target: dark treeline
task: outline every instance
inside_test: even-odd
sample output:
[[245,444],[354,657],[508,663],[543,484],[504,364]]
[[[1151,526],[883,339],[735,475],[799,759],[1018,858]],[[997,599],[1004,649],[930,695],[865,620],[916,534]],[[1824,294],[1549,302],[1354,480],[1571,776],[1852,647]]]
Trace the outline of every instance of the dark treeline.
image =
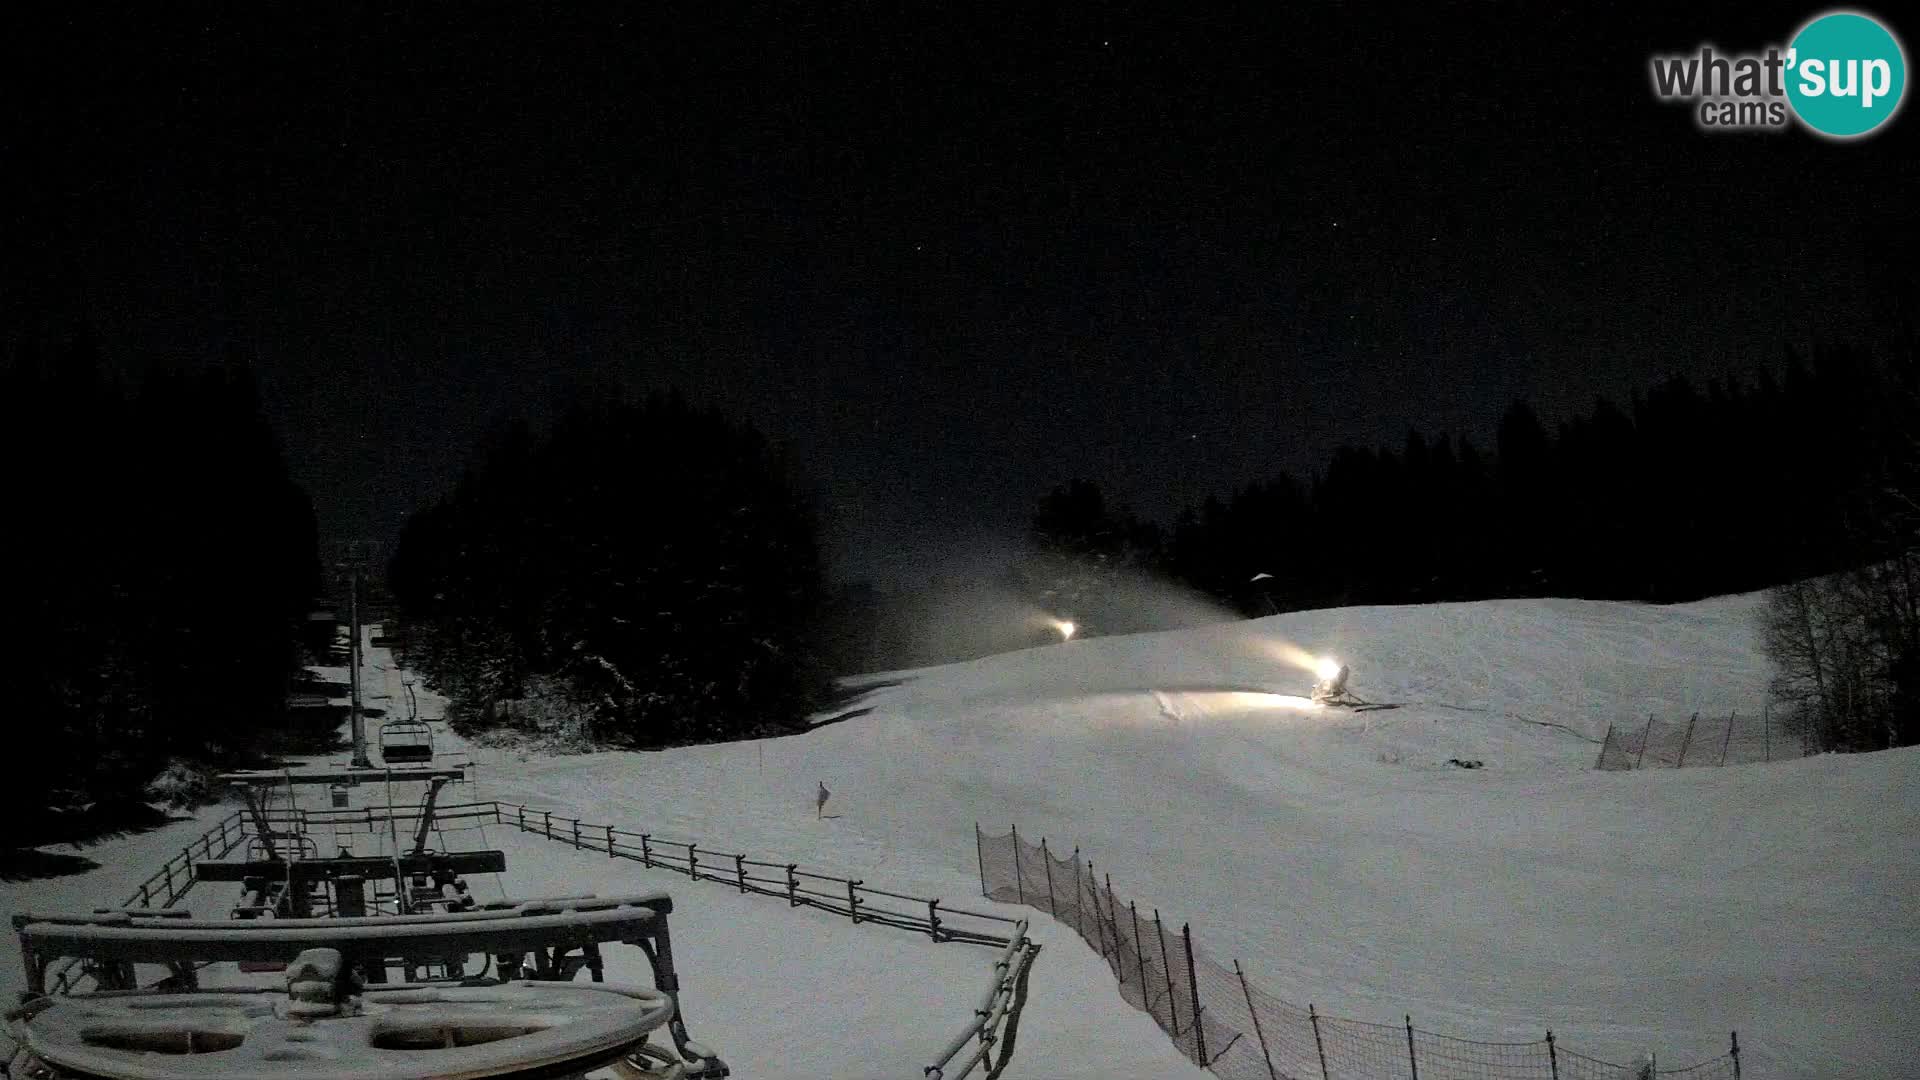
[[1581,414],[1549,427],[1525,401],[1510,406],[1489,449],[1457,436],[1410,431],[1395,448],[1344,448],[1311,480],[1282,475],[1184,511],[1167,535],[1103,505],[1091,483],[1063,489],[1043,500],[1031,530],[1041,550],[1152,568],[1248,614],[1327,606],[1546,596],[1673,602],[1759,588],[1835,569],[1857,558],[1861,498],[1904,422],[1897,413],[1910,367],[1840,350],[1739,382],[1692,383],[1678,377],[1634,396],[1624,407],[1603,399]]
[[1128,630],[1124,584],[1145,574],[1170,578],[1251,616],[1314,607],[1540,596],[1667,602],[1773,588],[1760,630],[1776,670],[1772,693],[1814,749],[1861,750],[1920,743],[1920,369],[1910,347],[1879,354],[1837,349],[1743,381],[1699,386],[1674,378],[1620,406],[1606,400],[1550,429],[1524,401],[1506,411],[1490,455],[1465,439],[1412,431],[1398,449],[1343,448],[1311,482],[1284,475],[1184,512],[1169,535],[1104,502],[1096,484],[1082,480],[1047,495],[1031,520],[1026,595],[1093,634]]
[[822,574],[812,518],[761,435],[668,395],[635,404],[612,398],[568,408],[545,432],[516,421],[498,429],[451,495],[410,518],[388,573],[404,629],[407,659],[452,698],[460,721],[544,728],[587,745],[659,746],[797,729],[828,685],[809,645],[822,597]]
[[89,806],[132,805],[171,758],[218,764],[249,760],[263,731],[281,719],[290,678],[298,671],[298,629],[320,582],[313,517],[306,495],[293,484],[245,369],[219,367],[192,374],[156,373],[132,390],[108,375],[85,341],[10,362],[0,377],[0,451],[14,466],[9,493],[11,628],[3,677],[15,747],[30,754],[17,759],[4,788],[9,822],[25,823],[16,840],[56,833]]

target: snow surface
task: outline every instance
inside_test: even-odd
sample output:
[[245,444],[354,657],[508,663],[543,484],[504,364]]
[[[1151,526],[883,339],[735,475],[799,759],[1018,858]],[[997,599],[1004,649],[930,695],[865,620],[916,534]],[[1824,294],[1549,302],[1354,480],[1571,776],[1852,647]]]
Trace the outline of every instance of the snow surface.
[[[861,704],[873,712],[801,736],[666,751],[553,757],[476,749],[476,797],[509,800],[852,876],[892,889],[980,905],[972,825],[1083,848],[1123,895],[1193,924],[1197,943],[1223,961],[1237,956],[1267,992],[1338,1015],[1487,1039],[1536,1039],[1549,1026],[1565,1046],[1620,1062],[1651,1046],[1668,1065],[1715,1056],[1737,1027],[1748,1077],[1911,1076],[1920,1027],[1911,1005],[1920,965],[1920,750],[1722,768],[1601,773],[1591,770],[1606,723],[1761,709],[1767,673],[1755,634],[1756,596],[1669,607],[1545,600],[1329,610],[1153,635],[1087,640],[893,676]],[[514,894],[667,888],[676,896],[675,950],[685,957],[692,1032],[749,1076],[915,1073],[984,988],[990,952],[870,927],[489,828],[489,845],[507,848]],[[1146,1016],[1125,1007],[1095,952],[1039,912],[1028,913],[1042,942],[1011,1077],[1193,1075]],[[94,849],[104,868],[82,877],[0,887],[8,908],[116,901],[189,832],[178,827]],[[1354,693],[1405,707],[1357,716],[1301,703],[1313,676],[1286,661],[1290,644],[1349,663]],[[385,650],[369,650],[375,692],[401,694]],[[825,821],[810,816],[820,781],[834,792]],[[1486,763],[1472,772],[1444,765],[1454,756]]]
[[[972,824],[1083,849],[1126,895],[1193,924],[1197,942],[1223,962],[1237,956],[1267,992],[1338,1015],[1488,1039],[1538,1039],[1549,1026],[1568,1047],[1623,1063],[1648,1046],[1674,1066],[1719,1055],[1738,1028],[1748,1076],[1911,1076],[1920,1023],[1911,1006],[1920,964],[1920,750],[1722,768],[1601,773],[1592,770],[1607,723],[1762,709],[1768,672],[1756,634],[1757,595],[1670,607],[1550,600],[1324,610],[1161,634],[1085,640],[902,674],[864,701],[874,712],[799,737],[641,753],[499,761],[491,770],[496,792],[587,816],[652,817],[655,830],[792,857],[949,900],[977,891]],[[1313,676],[1282,659],[1289,643],[1348,662],[1357,695],[1405,707],[1355,716],[1299,703]],[[1092,952],[1036,913],[1049,978],[1065,954]],[[817,782],[834,791],[827,822],[808,816]],[[1042,1076],[1066,1067],[1023,1050],[1015,1063]],[[1029,1018],[1069,1007],[1036,990]],[[1454,756],[1486,763],[1470,773],[1444,764]]]

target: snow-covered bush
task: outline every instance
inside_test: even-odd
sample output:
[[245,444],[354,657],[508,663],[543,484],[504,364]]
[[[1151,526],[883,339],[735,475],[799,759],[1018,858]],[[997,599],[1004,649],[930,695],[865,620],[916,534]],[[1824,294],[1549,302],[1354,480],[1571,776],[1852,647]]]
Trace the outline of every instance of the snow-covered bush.
[[145,786],[144,792],[147,797],[172,809],[187,809],[212,801],[213,779],[211,770],[203,764],[175,758]]

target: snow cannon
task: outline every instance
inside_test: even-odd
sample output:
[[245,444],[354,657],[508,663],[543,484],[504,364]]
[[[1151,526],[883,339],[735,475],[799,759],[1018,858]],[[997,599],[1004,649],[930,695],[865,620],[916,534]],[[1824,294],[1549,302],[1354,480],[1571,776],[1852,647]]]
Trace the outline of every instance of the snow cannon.
[[1321,680],[1312,687],[1310,699],[1317,705],[1351,705],[1359,703],[1346,689],[1351,669],[1331,658],[1323,658],[1316,668]]

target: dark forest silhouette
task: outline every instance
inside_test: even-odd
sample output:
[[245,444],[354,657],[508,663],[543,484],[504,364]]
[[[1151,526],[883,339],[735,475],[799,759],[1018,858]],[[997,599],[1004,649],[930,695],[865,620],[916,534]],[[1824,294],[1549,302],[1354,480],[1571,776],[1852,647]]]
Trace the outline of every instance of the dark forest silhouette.
[[107,373],[86,337],[41,355],[15,357],[0,376],[0,450],[14,467],[10,486],[11,598],[3,693],[20,756],[1,787],[14,843],[89,833],[120,820],[108,808],[122,805],[125,819],[145,821],[142,791],[171,758],[224,763],[249,759],[262,730],[282,718],[288,682],[298,669],[298,630],[320,583],[312,508],[292,481],[244,366],[217,366],[192,374],[157,371],[132,390]]
[[800,729],[829,686],[811,650],[824,586],[813,521],[766,442],[753,430],[664,394],[635,405],[615,396],[573,406],[543,433],[517,422],[501,426],[451,495],[410,518],[389,571],[405,630],[406,660],[454,698],[456,719],[469,723],[560,724],[577,745],[659,746]]
[[1310,480],[1285,474],[1188,508],[1166,532],[1104,502],[1096,482],[1081,481],[1050,493],[1037,508],[1030,535],[1039,552],[1154,571],[1250,615],[1347,604],[1389,604],[1533,596],[1673,602],[1751,590],[1839,569],[1875,553],[1869,526],[1886,515],[1876,503],[1913,422],[1914,367],[1852,351],[1832,351],[1738,383],[1669,380],[1619,406],[1606,400],[1550,429],[1524,400],[1508,408],[1490,450],[1457,436],[1410,431],[1397,449],[1343,448]]
[[1042,498],[1029,530],[1035,553],[1019,564],[1026,595],[1095,634],[1138,629],[1110,599],[1120,584],[1144,572],[1188,586],[1248,616],[1332,606],[1549,596],[1665,603],[1776,587],[1760,629],[1778,673],[1772,691],[1815,748],[1866,749],[1920,743],[1920,377],[1911,348],[1878,356],[1850,349],[1822,352],[1809,364],[1791,358],[1781,379],[1764,370],[1745,383],[1667,381],[1620,407],[1606,400],[1550,430],[1524,401],[1513,404],[1502,418],[1491,457],[1466,440],[1410,431],[1399,450],[1341,449],[1311,482],[1284,475],[1183,512],[1169,535],[1104,501],[1095,482],[1079,480]]

